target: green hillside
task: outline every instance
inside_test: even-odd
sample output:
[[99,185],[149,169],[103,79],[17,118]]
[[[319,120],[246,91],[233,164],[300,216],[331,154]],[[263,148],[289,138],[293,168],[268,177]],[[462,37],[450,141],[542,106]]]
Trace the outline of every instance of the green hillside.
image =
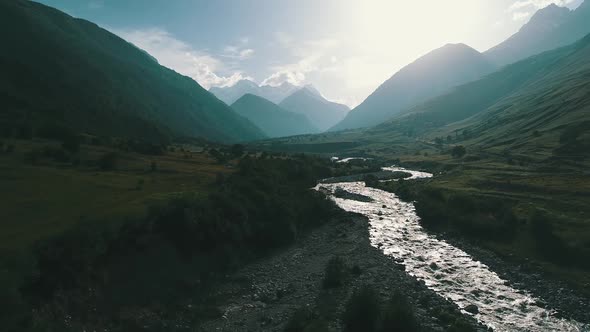
[[5,46],[0,53],[0,67],[2,74],[0,81],[0,125],[5,133],[16,128],[34,129],[40,127],[57,124],[64,125],[77,131],[100,135],[138,138],[157,141],[173,136],[192,136],[221,141],[236,141],[256,139],[265,136],[253,124],[238,115],[191,79],[159,65],[151,56],[122,39],[90,22],[71,17],[57,10],[34,2],[18,0],[14,1],[0,1],[0,36]]

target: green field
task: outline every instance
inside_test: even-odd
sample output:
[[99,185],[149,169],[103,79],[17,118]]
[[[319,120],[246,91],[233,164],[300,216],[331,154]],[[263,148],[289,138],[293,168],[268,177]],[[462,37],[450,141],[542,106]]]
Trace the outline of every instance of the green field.
[[[163,155],[144,155],[102,146],[83,145],[79,154],[80,162],[75,166],[70,163],[59,163],[45,157],[33,164],[27,160],[27,155],[30,151],[48,146],[60,146],[56,142],[41,140],[29,141],[20,140],[4,143],[15,145],[14,152],[0,154],[0,181],[2,188],[0,195],[3,207],[0,213],[0,250],[16,250],[25,248],[37,240],[60,233],[81,221],[111,222],[134,218],[145,213],[146,206],[151,202],[184,192],[207,192],[218,173],[229,173],[231,169],[217,163],[215,159],[205,153],[197,152],[183,152],[178,148]],[[99,157],[113,151],[119,155],[116,170],[102,171],[95,165]],[[156,163],[153,171],[152,162]]]

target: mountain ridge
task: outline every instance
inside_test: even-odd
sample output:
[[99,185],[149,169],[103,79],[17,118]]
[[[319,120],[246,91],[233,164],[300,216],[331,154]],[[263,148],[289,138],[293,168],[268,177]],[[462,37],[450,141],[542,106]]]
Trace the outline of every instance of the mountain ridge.
[[308,85],[296,91],[281,102],[279,106],[289,111],[305,115],[320,131],[325,131],[343,119],[350,110],[348,106],[330,101],[324,98],[316,88]]
[[590,32],[590,25],[586,23],[590,20],[590,1],[584,1],[579,7],[574,10],[552,4],[537,11],[521,29],[501,43],[484,52],[485,56],[495,63],[501,66],[521,60],[533,55],[571,44],[582,38]]
[[270,137],[282,137],[306,134],[317,133],[318,131],[308,119],[304,115],[286,110],[268,100],[253,94],[246,94],[233,103],[231,106],[237,113],[247,118],[256,125],[263,130],[266,135]]
[[262,132],[251,123],[212,96],[195,81],[158,64],[144,51],[93,23],[82,19],[74,18],[58,10],[35,2],[17,0],[0,2],[0,15],[3,26],[0,36],[10,46],[0,54],[0,67],[4,73],[0,83],[0,97],[3,102],[3,126],[18,126],[22,123],[34,127],[50,124],[58,124],[80,131],[98,135],[127,137],[156,140],[172,136],[191,136],[226,142],[231,142],[264,138]]
[[300,88],[287,82],[285,82],[277,86],[264,85],[260,86],[254,81],[248,79],[244,79],[231,86],[225,87],[212,87],[208,90],[227,105],[231,105],[245,94],[253,94],[268,100],[276,104],[279,103],[291,94]]
[[434,50],[419,58],[410,64],[402,68],[380,86],[358,106],[349,113],[345,119],[330,129],[332,131],[368,127],[378,124],[406,109],[423,101],[440,94],[453,87],[479,78],[493,71],[495,67],[480,53],[474,49],[464,44],[447,44],[442,47]]

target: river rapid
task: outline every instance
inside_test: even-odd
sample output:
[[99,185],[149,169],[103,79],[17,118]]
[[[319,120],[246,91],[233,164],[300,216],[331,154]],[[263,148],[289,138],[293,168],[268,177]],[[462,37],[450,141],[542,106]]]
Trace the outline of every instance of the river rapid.
[[[487,266],[477,261],[465,252],[427,233],[420,225],[420,219],[415,212],[413,204],[401,201],[396,195],[377,189],[366,187],[363,182],[346,182],[342,183],[321,183],[315,188],[328,194],[342,210],[365,215],[369,220],[369,229],[371,244],[404,265],[407,273],[423,281],[428,287],[447,299],[455,303],[467,314],[472,315],[483,324],[489,326],[495,331],[590,331],[590,327],[571,320],[555,317],[553,312],[538,305],[537,299],[525,292],[510,287],[508,282],[502,279]],[[397,167],[385,167],[385,171],[404,171],[413,175],[407,180],[430,177],[429,173],[413,171]],[[372,198],[371,202],[354,200],[354,194]],[[352,194],[348,197],[334,194],[338,188]]]

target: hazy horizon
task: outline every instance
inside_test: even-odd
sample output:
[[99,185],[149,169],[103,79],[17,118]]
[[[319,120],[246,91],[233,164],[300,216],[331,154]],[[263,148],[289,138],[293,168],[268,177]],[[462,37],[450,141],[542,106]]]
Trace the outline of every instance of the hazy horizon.
[[401,68],[421,56],[448,43],[464,43],[482,52],[496,45],[520,29],[535,11],[552,3],[575,9],[583,0],[488,0],[426,1],[414,2],[377,0],[360,2],[324,1],[317,3],[308,0],[295,3],[278,2],[262,0],[247,4],[237,1],[223,0],[212,3],[200,1],[127,1],[93,0],[74,2],[66,0],[40,0],[45,4],[53,6],[74,16],[90,20],[128,40],[157,58],[160,63],[194,79],[207,89],[213,86],[231,86],[241,79],[249,79],[261,84],[278,85],[285,82],[297,85],[314,84],[326,98],[354,107],[360,103],[384,81]]

